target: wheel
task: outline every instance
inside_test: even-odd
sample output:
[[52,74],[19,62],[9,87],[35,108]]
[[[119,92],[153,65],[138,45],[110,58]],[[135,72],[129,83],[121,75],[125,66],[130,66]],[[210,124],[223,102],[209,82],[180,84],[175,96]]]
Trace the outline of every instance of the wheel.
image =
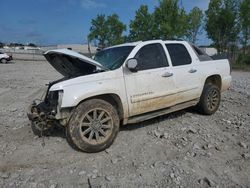
[[50,134],[53,130],[53,126],[51,125],[52,126],[47,126],[46,127],[45,122],[41,122],[35,121],[36,122],[31,122],[31,127],[34,134],[35,135],[40,137],[42,136],[46,136],[50,135]]
[[71,145],[75,148],[78,148],[79,150],[91,153],[92,152],[98,152],[103,150],[107,148],[112,144],[118,133],[119,129],[120,120],[117,112],[113,106],[109,103],[103,100],[99,99],[91,99],[93,100],[86,101],[77,106],[77,107],[72,114],[66,129],[66,135],[70,145]]
[[197,106],[199,111],[203,114],[208,115],[214,114],[217,110],[219,106],[221,97],[220,89],[215,85],[211,84],[206,84],[204,87],[200,100]]
[[7,62],[7,60],[5,59],[1,59],[1,63],[6,64]]

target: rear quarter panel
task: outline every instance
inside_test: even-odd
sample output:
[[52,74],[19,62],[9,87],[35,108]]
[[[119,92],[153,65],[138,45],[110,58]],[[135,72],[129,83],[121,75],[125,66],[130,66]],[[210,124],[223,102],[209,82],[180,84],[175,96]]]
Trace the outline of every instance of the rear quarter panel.
[[229,61],[226,59],[221,59],[223,60],[218,60],[204,61],[198,62],[197,66],[198,66],[201,71],[201,77],[203,85],[205,84],[206,79],[210,76],[215,75],[219,75],[221,78],[222,83],[221,88],[221,90],[222,92],[226,90],[230,87],[231,80],[230,67]]

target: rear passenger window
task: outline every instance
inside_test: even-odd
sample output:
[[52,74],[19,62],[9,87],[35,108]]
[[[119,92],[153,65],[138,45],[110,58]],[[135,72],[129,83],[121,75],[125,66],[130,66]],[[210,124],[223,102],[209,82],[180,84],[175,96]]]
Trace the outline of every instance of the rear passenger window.
[[137,59],[138,63],[138,68],[137,66],[138,71],[143,70],[153,69],[157,68],[164,67],[168,66],[168,64],[165,53],[161,44],[150,44],[141,48],[138,52],[135,57]]
[[166,46],[170,55],[173,67],[174,66],[178,66],[191,64],[192,61],[190,56],[185,46],[181,44],[166,44]]

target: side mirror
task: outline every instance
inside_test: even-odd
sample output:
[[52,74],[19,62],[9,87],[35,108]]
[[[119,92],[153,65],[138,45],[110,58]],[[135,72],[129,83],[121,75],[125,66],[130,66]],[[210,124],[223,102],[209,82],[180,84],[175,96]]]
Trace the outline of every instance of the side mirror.
[[127,68],[132,72],[137,72],[137,66],[138,64],[137,59],[133,58],[131,59],[129,59],[126,64]]

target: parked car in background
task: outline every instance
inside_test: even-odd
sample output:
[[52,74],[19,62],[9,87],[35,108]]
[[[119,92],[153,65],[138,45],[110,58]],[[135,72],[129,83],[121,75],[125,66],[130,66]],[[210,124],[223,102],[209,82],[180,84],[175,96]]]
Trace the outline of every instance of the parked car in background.
[[12,55],[9,55],[5,53],[1,52],[0,53],[0,62],[2,63],[6,63],[12,60],[12,58],[13,60]]
[[107,48],[97,53],[93,59],[89,58],[71,50],[64,49],[48,51],[44,54],[49,63],[60,73],[64,76],[62,79],[52,82],[48,86],[46,97],[41,101],[34,101],[30,108],[28,116],[32,123],[32,128],[35,134],[40,134],[41,130],[46,132],[56,124],[66,127],[66,133],[69,143],[80,150],[88,152],[97,152],[105,149],[110,146],[118,134],[120,124],[124,124],[135,123],[193,106],[195,106],[202,114],[210,115],[216,112],[219,106],[221,97],[221,93],[229,88],[231,80],[230,69],[228,59],[214,60],[200,49],[193,45],[185,41],[171,41],[153,40],[143,42],[129,43]]

